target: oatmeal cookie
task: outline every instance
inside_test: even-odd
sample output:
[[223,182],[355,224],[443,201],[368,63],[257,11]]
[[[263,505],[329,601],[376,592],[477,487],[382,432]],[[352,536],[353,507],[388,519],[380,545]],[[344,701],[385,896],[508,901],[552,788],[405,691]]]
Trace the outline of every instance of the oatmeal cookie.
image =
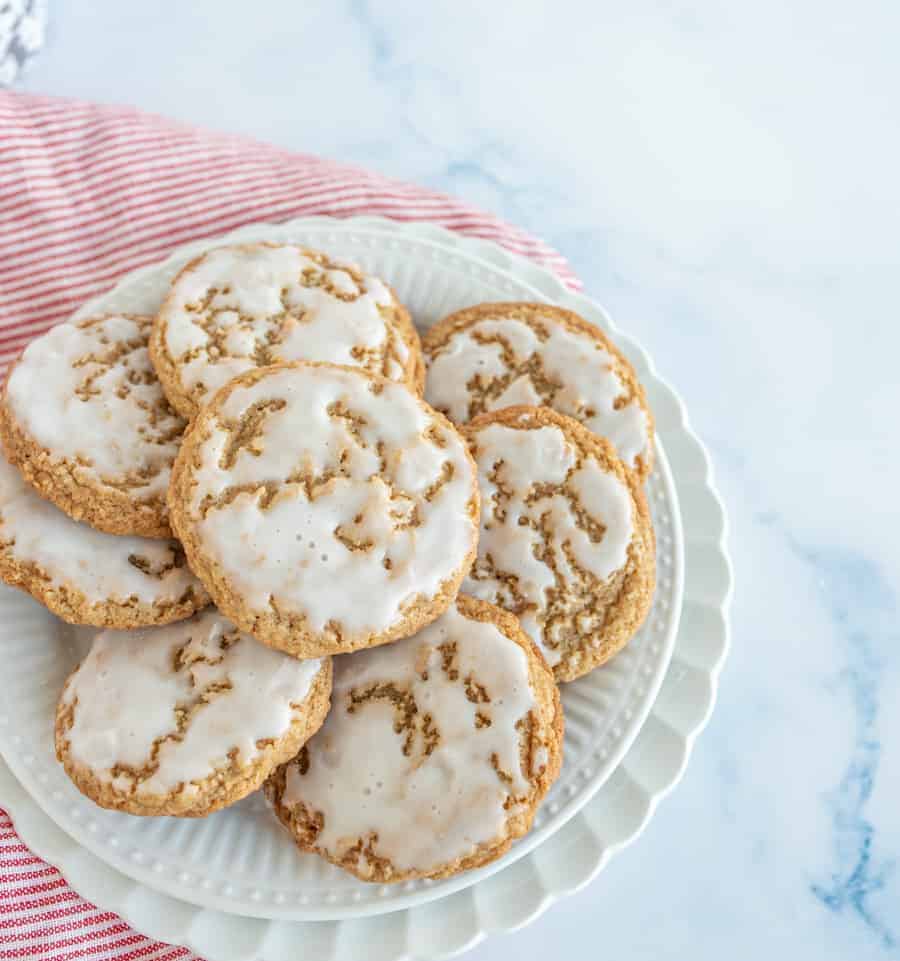
[[57,709],[55,736],[57,757],[79,790],[100,806],[138,815],[206,816],[243,798],[257,788],[278,765],[293,757],[321,725],[328,710],[331,685],[331,659],[300,661],[259,644],[212,608],[192,619],[169,627],[126,632],[104,631],[96,637],[87,656],[66,682]]
[[30,343],[10,370],[0,397],[0,435],[8,457],[37,491],[70,516],[107,533],[171,538],[166,500],[170,471],[186,422],[171,409],[149,359],[147,345],[153,318],[133,315],[107,314],[59,324]]
[[189,569],[179,542],[107,534],[71,519],[27,485],[17,470],[0,457],[0,580],[24,590],[68,623],[109,627],[127,628],[169,623],[186,618],[209,603],[207,591]]
[[449,422],[401,385],[356,369],[321,363],[296,362],[245,372],[220,391],[193,421],[176,460],[169,495],[173,525],[183,543],[191,567],[204,582],[218,607],[242,628],[264,642],[300,657],[347,652],[405,637],[439,615],[451,603],[475,556],[478,525],[478,498],[475,468],[465,443]]
[[609,442],[592,434],[573,419],[544,408],[514,407],[481,415],[463,429],[478,467],[482,509],[478,557],[462,589],[513,612],[549,662],[558,681],[570,681],[605,663],[624,646],[642,624],[650,607],[655,581],[655,536],[642,488],[633,473],[626,470]]
[[406,310],[386,283],[343,260],[295,245],[252,243],[213,249],[187,264],[175,278],[157,317],[150,346],[152,359],[172,406],[191,419],[202,404],[233,377],[248,370],[280,362],[299,360],[324,361],[354,366],[405,384],[420,395],[423,387],[424,367],[417,333]]
[[333,707],[322,729],[294,759],[276,771],[266,784],[266,792],[278,816],[301,850],[314,852],[368,882],[396,882],[418,877],[441,878],[484,865],[502,855],[514,839],[528,832],[537,807],[560,771],[564,721],[558,691],[545,661],[512,616],[489,604],[461,595],[443,616],[411,637],[383,647],[335,659]]
[[514,405],[546,406],[577,419],[595,434],[608,438],[624,463],[644,480],[652,469],[653,421],[643,390],[630,364],[599,328],[571,311],[540,303],[486,303],[456,312],[431,327],[422,341],[427,363],[426,400],[456,423],[462,423],[482,413]]

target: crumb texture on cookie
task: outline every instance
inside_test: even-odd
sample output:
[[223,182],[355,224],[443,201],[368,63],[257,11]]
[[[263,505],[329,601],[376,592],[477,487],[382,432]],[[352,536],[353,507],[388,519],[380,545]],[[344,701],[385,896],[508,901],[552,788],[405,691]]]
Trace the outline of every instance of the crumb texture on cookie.
[[429,330],[423,343],[428,365],[426,400],[459,424],[485,412],[515,405],[547,406],[577,419],[595,434],[609,439],[626,465],[643,476],[648,474],[652,458],[652,423],[642,390],[629,363],[598,329],[574,313],[547,305],[520,303],[483,304],[449,316]]
[[131,627],[168,622],[187,617],[210,602],[206,591],[188,567],[181,546],[177,542],[107,534],[71,519],[27,485],[17,470],[0,457],[0,579],[24,589],[70,623]]
[[149,536],[169,536],[166,500],[170,471],[186,422],[171,409],[149,359],[147,345],[153,318],[130,315],[109,314],[57,325],[30,343],[9,373],[3,396],[2,424],[4,441],[10,456],[34,486],[66,512],[111,533],[134,533]]
[[152,347],[154,362],[173,404],[191,417],[199,404],[236,375],[253,368],[290,360],[319,360],[359,367],[419,389],[420,346],[409,317],[386,283],[343,260],[294,245],[250,244],[213,249],[187,265],[177,276],[157,318]]
[[477,536],[478,498],[474,466],[464,441],[449,423],[402,386],[352,369],[325,364],[298,363],[246,373],[203,410],[189,432],[177,463],[170,499],[174,522],[193,568],[205,582],[218,606],[254,636],[302,656],[347,651],[407,635],[446,608],[474,557]]
[[462,596],[444,615],[412,637],[336,661],[332,710],[318,735],[266,784],[277,814],[304,850],[312,850],[368,881],[396,881],[415,876],[444,876],[493,859],[529,827],[536,807],[559,770],[562,730],[558,694],[545,664],[512,619],[494,607]]
[[68,679],[60,699],[57,715],[57,752],[76,784],[101,804],[141,813],[204,813],[249,793],[277,764],[292,756],[300,746],[294,732],[299,725],[308,737],[323,719],[327,705],[315,704],[319,718],[307,718],[308,697],[319,674],[330,665],[323,660],[300,661],[261,645],[212,608],[188,621],[167,627],[132,631],[104,631],[96,637],[88,655]]
[[592,435],[572,419],[543,408],[516,407],[481,416],[465,428],[478,467],[482,509],[478,557],[462,589],[514,613],[561,680],[570,680],[603,662],[619,650],[643,620],[652,591],[653,543],[642,495],[636,500],[636,487],[607,442]]

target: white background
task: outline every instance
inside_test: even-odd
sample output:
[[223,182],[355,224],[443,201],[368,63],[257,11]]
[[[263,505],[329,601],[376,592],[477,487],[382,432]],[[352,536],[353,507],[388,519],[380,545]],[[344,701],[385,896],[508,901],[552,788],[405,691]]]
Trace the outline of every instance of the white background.
[[684,395],[694,424],[711,449],[729,511],[736,568],[733,650],[712,724],[702,737],[682,785],[665,801],[644,835],[583,892],[558,905],[525,932],[490,939],[469,957],[496,961],[632,959],[851,961],[900,957],[900,679],[897,414],[900,407],[897,283],[900,276],[900,127],[898,123],[900,3],[813,0],[576,2],[231,2],[58,2],[51,6],[49,41],[18,84],[21,89],[122,103],[361,165],[453,193],[544,237],[566,254],[592,294],[654,354],[660,372]]

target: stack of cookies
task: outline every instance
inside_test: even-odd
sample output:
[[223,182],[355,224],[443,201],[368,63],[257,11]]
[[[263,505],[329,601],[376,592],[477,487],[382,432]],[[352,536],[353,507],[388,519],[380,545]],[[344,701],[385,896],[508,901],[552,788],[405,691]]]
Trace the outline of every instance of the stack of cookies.
[[654,586],[654,536],[642,487],[652,464],[653,421],[631,366],[599,330],[571,312],[542,304],[482,303],[435,324],[421,345],[409,315],[388,284],[339,259],[294,245],[252,244],[213,249],[182,268],[156,316],[105,315],[61,324],[31,343],[8,374],[0,402],[0,573],[66,621],[102,628],[60,695],[55,731],[57,756],[75,785],[98,805],[139,815],[206,816],[263,786],[275,814],[302,850],[314,852],[369,882],[445,877],[496,859],[528,828],[562,761],[563,717],[558,686],[602,666],[626,644],[646,616]]

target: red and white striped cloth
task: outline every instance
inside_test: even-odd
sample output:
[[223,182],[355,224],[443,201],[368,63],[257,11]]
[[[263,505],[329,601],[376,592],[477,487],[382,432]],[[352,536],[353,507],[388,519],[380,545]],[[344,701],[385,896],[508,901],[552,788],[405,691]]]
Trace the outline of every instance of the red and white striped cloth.
[[[426,220],[465,234],[491,240],[554,270],[572,287],[580,286],[560,255],[524,232],[446,196],[326,160],[235,137],[200,131],[128,108],[112,108],[68,100],[0,93],[0,372],[31,338],[68,316],[80,303],[110,287],[123,273],[165,257],[174,247],[192,240],[216,236],[244,224],[318,214],[345,216],[375,214],[403,221]],[[0,959],[113,959],[119,961],[190,958],[190,951],[154,942],[133,931],[117,916],[97,909],[72,890],[58,871],[31,854],[18,838],[10,818],[0,808]]]

